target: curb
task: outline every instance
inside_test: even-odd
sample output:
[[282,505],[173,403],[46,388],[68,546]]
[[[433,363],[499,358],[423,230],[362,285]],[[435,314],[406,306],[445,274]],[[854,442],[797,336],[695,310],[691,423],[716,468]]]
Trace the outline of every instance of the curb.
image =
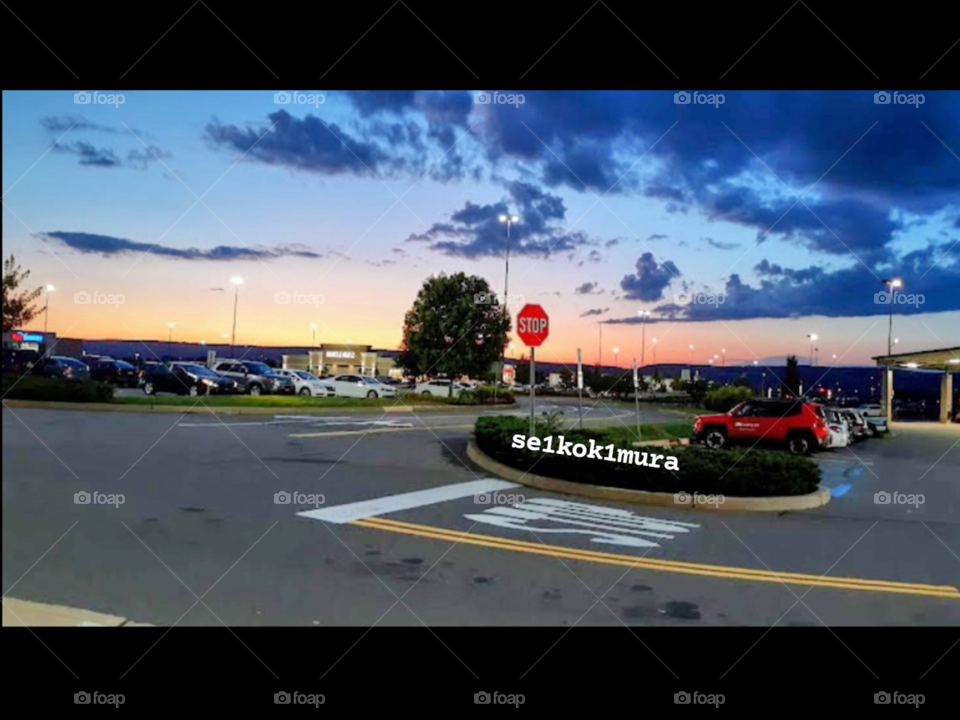
[[61,627],[94,626],[127,627],[155,627],[147,623],[130,622],[125,618],[86,610],[8,598],[3,598],[2,625],[6,627]]
[[161,413],[188,414],[227,415],[245,415],[298,414],[309,415],[338,414],[349,411],[369,412],[374,413],[432,411],[466,412],[483,406],[457,406],[420,404],[409,406],[341,406],[331,407],[289,406],[279,405],[266,407],[260,406],[242,406],[166,405],[114,403],[93,403],[20,400],[3,400],[3,405],[13,408],[84,411],[99,412]]
[[505,465],[486,455],[476,444],[472,437],[468,442],[467,457],[486,471],[523,485],[546,491],[596,499],[668,507],[676,509],[718,511],[752,511],[775,512],[814,509],[825,505],[832,499],[829,488],[821,487],[811,494],[796,496],[756,497],[726,497],[723,505],[690,504],[678,505],[673,494],[588,485],[530,474]]

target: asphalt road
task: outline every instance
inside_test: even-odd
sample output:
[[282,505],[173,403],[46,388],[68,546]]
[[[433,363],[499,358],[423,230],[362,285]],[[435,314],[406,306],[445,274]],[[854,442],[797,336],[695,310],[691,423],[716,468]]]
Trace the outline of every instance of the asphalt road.
[[[710,512],[577,500],[496,481],[465,458],[465,446],[476,412],[362,413],[348,411],[320,416],[223,416],[3,409],[3,588],[14,598],[80,607],[160,625],[529,625],[960,625],[960,501],[960,427],[895,425],[896,436],[819,456],[834,500],[820,510],[785,514]],[[586,414],[586,424],[634,423],[630,408],[595,406]],[[75,504],[77,492],[124,495],[121,505]],[[924,494],[923,504],[876,504],[875,493]],[[643,423],[676,419],[674,411],[644,410]],[[539,409],[553,405],[576,417],[576,401],[548,400]],[[275,503],[277,493],[290,493],[294,503]]]

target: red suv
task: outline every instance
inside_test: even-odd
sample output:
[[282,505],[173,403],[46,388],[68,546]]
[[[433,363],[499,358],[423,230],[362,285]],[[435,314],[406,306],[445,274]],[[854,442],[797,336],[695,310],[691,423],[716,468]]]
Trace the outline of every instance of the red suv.
[[733,443],[765,441],[785,445],[792,452],[798,454],[808,454],[821,448],[830,432],[823,415],[821,406],[800,400],[779,400],[755,399],[741,403],[725,414],[697,416],[693,425],[693,432],[696,440],[714,449],[723,448]]

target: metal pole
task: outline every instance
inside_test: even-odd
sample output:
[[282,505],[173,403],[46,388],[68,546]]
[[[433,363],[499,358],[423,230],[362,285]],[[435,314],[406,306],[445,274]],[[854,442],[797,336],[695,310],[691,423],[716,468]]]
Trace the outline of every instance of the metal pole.
[[235,288],[235,301],[233,319],[233,325],[231,341],[231,351],[235,345],[235,337],[237,314],[238,292],[239,289],[237,285]]
[[[509,269],[510,231],[511,222],[508,217],[506,224],[507,226],[507,238],[505,264],[505,271],[504,294],[502,312],[504,320],[506,320],[507,314],[508,284]],[[495,380],[494,385],[494,406],[496,402],[497,393],[499,382],[502,381],[505,365],[504,354],[505,356],[505,346],[502,345],[498,376]]]
[[532,438],[535,434],[535,387],[536,383],[535,368],[535,347],[531,347],[530,370],[530,379],[531,383],[530,388],[530,435]]
[[888,336],[888,356],[892,355],[892,326],[893,304],[893,299],[892,295],[893,289],[891,284],[891,289],[890,311],[889,315]]
[[[44,331],[44,335],[48,334],[47,333],[49,311],[48,313],[49,303],[49,289],[46,294],[46,300],[44,314],[45,318]],[[46,338],[44,338],[44,342],[46,342]]]
[[599,357],[598,361],[599,367],[599,373],[602,377],[603,374],[602,369],[602,322],[598,322],[599,336]]
[[577,363],[577,380],[578,392],[579,414],[579,423],[581,430],[583,426],[582,392],[583,386],[582,361],[581,349],[578,348],[577,353],[578,360]]
[[635,357],[633,361],[634,379],[635,401],[637,421],[637,429],[638,439],[641,435],[640,424],[639,394],[639,388],[637,374],[637,362]]

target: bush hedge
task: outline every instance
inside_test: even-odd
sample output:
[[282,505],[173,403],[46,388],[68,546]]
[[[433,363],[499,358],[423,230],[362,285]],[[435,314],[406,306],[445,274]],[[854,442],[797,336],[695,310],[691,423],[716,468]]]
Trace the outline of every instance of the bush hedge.
[[[455,405],[511,404],[516,404],[516,400],[512,391],[506,388],[500,388],[495,391],[494,386],[481,386],[474,390],[463,391],[449,402]],[[494,403],[494,396],[496,400]]]
[[[787,496],[808,494],[816,490],[821,478],[820,467],[810,459],[779,451],[757,450],[711,450],[699,447],[648,448],[640,452],[676,457],[680,470],[672,472],[663,468],[664,460],[659,460],[660,468],[644,467],[619,462],[552,454],[511,447],[514,434],[529,435],[529,420],[516,417],[480,417],[475,426],[475,442],[484,453],[506,465],[543,476],[587,484],[664,493],[684,492],[742,497]],[[600,429],[557,429],[540,426],[537,431],[537,437],[561,435],[568,441],[589,445],[591,438],[599,445],[614,444],[615,448],[635,450],[629,441]]]
[[4,399],[47,401],[74,402],[110,402],[113,398],[113,387],[105,383],[89,380],[70,380],[47,378],[28,375],[24,376],[4,375],[2,383]]
[[704,408],[722,413],[726,413],[734,407],[742,402],[749,400],[753,397],[753,393],[750,388],[737,386],[727,386],[708,392],[704,399]]

